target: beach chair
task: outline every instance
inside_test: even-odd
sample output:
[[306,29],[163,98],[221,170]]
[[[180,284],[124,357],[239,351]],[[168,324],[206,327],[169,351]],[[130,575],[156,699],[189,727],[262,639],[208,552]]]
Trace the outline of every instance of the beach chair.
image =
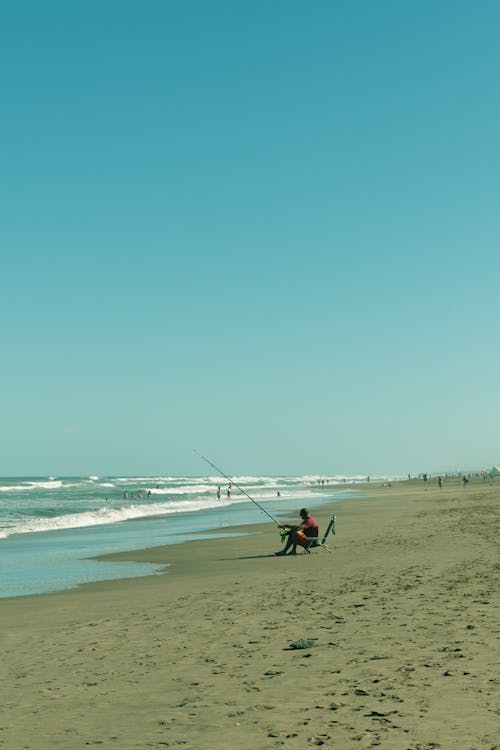
[[336,517],[334,514],[331,518],[323,536],[320,540],[316,538],[307,538],[309,542],[308,546],[303,546],[304,551],[308,554],[310,554],[312,549],[319,547],[326,550],[326,551],[330,552],[329,548],[326,544],[326,540],[331,532],[334,536],[336,533]]

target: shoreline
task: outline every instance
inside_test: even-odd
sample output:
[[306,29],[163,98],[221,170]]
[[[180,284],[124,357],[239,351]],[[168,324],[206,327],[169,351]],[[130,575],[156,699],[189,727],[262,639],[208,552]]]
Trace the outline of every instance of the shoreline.
[[[118,564],[103,557],[118,552],[179,543],[192,539],[204,538],[202,534],[217,531],[221,537],[227,534],[233,526],[253,525],[261,520],[261,513],[250,500],[236,493],[234,501],[196,509],[188,508],[182,511],[183,493],[179,493],[177,512],[172,512],[168,502],[164,503],[164,513],[159,512],[157,504],[124,508],[119,509],[120,513],[132,513],[132,517],[113,523],[101,509],[97,512],[98,522],[92,524],[92,512],[84,526],[70,524],[75,520],[74,514],[69,514],[70,523],[66,527],[63,520],[61,528],[44,529],[37,533],[12,533],[0,541],[0,567],[3,573],[0,589],[0,599],[60,591],[93,581],[138,577],[155,573],[150,565],[123,560]],[[300,498],[302,491],[308,494],[308,489],[299,484],[280,498],[266,496],[261,500],[278,518],[313,500],[315,505],[322,505],[340,498],[352,496],[352,490],[331,490],[327,493],[316,492],[306,498]]]
[[[148,579],[156,580],[164,575],[192,575],[195,571],[203,575],[206,571],[205,563],[210,564],[210,555],[205,559],[200,545],[224,545],[230,542],[234,543],[243,538],[263,536],[270,540],[270,553],[261,557],[275,558],[274,552],[280,547],[280,540],[272,521],[256,509],[256,521],[250,524],[238,524],[192,532],[198,538],[171,542],[167,544],[156,545],[93,556],[86,559],[104,562],[118,562],[149,563],[164,567],[155,572],[140,576],[111,578],[86,582],[70,588],[25,595],[0,598],[0,606],[28,600],[35,601],[46,598],[56,598],[84,592],[101,591],[108,591],[116,587],[131,586],[135,584],[140,588]],[[329,519],[340,507],[353,501],[357,502],[366,495],[358,487],[366,486],[357,484],[351,496],[316,505],[313,501],[309,506],[314,509],[314,515],[320,522],[320,536]],[[291,511],[287,516],[287,520],[295,521]],[[203,558],[202,567],[198,572],[199,558]],[[336,491],[344,493],[350,491],[342,488]],[[297,501],[297,512],[301,502]],[[330,541],[334,538],[331,534]]]
[[[91,583],[66,591],[1,600],[1,634],[7,680],[2,681],[0,697],[4,706],[0,747],[12,750],[22,747],[79,749],[87,744],[110,748],[172,747],[259,750],[285,747],[299,750],[311,746],[361,748],[381,745],[389,750],[443,747],[492,748],[495,744],[498,693],[495,634],[500,620],[494,570],[497,561],[495,523],[498,519],[498,484],[477,481],[462,489],[459,480],[446,482],[443,489],[415,481],[386,485],[363,485],[363,495],[313,510],[322,531],[330,515],[337,514],[337,536],[329,538],[330,553],[319,549],[309,555],[275,558],[280,538],[270,522],[241,527],[246,536],[199,540],[117,554],[106,557],[169,564],[168,572],[145,577]],[[315,647],[293,651],[289,643],[311,638]]]

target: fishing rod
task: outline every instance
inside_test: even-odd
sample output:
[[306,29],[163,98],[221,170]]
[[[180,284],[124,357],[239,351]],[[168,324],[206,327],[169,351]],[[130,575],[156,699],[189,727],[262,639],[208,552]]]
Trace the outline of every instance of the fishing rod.
[[283,528],[283,524],[282,524],[271,514],[261,505],[254,499],[241,487],[230,477],[225,473],[217,466],[213,463],[207,458],[198,452],[197,450],[193,449],[195,453],[209,465],[225,478],[250,500],[263,512],[275,523],[281,528]]

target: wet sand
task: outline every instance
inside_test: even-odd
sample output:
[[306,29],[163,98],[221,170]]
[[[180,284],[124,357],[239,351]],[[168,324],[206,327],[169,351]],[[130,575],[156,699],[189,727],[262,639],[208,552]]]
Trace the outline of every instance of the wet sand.
[[[498,503],[500,483],[473,479],[465,489],[458,480],[448,481],[440,491],[435,481],[364,486],[365,496],[313,512],[323,530],[332,512],[337,514],[337,537],[330,537],[330,550],[277,558],[272,553],[280,547],[279,537],[271,522],[241,529],[252,534],[230,539],[201,541],[113,556],[117,559],[159,561],[170,566],[163,575],[94,584],[67,592],[0,601],[1,685],[0,748],[44,750],[51,748],[160,748],[264,750],[278,748],[384,748],[398,750],[463,749],[491,750],[497,747],[499,723],[498,631],[500,620],[498,590]],[[290,644],[308,640],[313,644],[306,648],[292,648]]]

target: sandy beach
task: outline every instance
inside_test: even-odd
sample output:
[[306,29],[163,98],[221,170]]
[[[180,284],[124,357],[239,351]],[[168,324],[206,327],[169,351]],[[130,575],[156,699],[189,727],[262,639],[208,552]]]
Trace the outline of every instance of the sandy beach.
[[[330,552],[316,550],[310,555],[274,557],[281,544],[275,527],[256,511],[257,526],[242,529],[248,536],[195,542],[135,552],[127,557],[170,565],[165,573],[146,578],[98,583],[61,593],[0,601],[2,658],[0,747],[8,750],[63,748],[160,748],[264,750],[313,747],[352,748],[494,750],[499,742],[498,602],[498,502],[500,483],[473,479],[465,489],[458,480],[447,480],[441,491],[435,481],[363,486],[363,496],[314,512],[323,530],[332,512],[337,514],[337,537],[330,537]],[[306,639],[314,644],[306,648],[292,648],[290,644]]]

